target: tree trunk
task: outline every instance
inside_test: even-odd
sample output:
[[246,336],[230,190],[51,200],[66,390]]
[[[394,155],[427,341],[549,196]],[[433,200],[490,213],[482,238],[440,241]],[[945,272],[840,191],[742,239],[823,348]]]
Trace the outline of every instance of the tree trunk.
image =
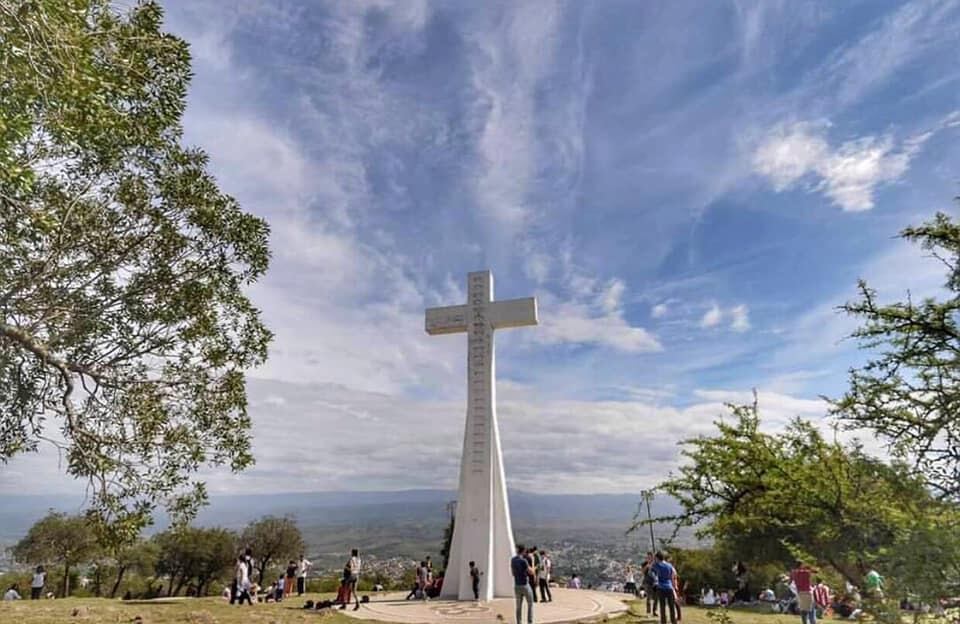
[[173,595],[179,595],[181,590],[188,580],[185,575],[181,575],[174,591]]
[[170,575],[170,579],[168,585],[167,592],[167,596],[171,596],[172,595],[173,587],[176,577],[176,573],[172,572]]
[[115,598],[115,594],[116,594],[122,581],[122,579],[125,573],[126,566],[119,566],[118,570],[118,574],[114,584],[113,585],[110,594],[110,598]]
[[263,558],[260,563],[259,568],[259,579],[258,583],[262,588],[264,585],[264,579],[265,571],[269,563],[271,557],[268,555]]
[[69,575],[70,565],[68,562],[64,564],[63,596],[65,598],[69,596]]

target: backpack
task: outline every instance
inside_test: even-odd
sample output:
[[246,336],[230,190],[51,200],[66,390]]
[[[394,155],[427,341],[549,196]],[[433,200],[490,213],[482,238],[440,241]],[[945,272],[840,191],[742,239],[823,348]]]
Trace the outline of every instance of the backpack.
[[645,576],[645,582],[649,585],[656,586],[659,582],[659,577],[653,565],[649,565],[647,569]]

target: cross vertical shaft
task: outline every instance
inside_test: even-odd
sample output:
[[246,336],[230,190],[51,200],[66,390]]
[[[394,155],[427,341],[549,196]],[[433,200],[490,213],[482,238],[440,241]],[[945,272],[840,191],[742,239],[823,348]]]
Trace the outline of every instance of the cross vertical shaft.
[[493,280],[489,271],[469,273],[467,305],[426,310],[426,329],[429,334],[468,333],[467,366],[467,408],[454,533],[443,588],[443,597],[473,600],[473,592],[467,564],[473,560],[482,573],[479,596],[482,600],[513,596],[513,582],[507,568],[514,546],[496,414],[494,329],[537,324],[536,302],[533,298],[498,302],[493,301]]

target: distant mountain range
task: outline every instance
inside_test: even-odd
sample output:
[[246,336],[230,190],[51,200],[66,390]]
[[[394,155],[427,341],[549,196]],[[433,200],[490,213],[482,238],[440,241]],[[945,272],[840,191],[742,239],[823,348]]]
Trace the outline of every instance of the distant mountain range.
[[[392,526],[419,526],[432,528],[444,525],[448,517],[445,506],[457,496],[453,490],[407,490],[387,492],[318,492],[211,496],[211,503],[199,513],[197,524],[238,529],[263,515],[292,516],[302,527],[316,530],[325,527],[345,527],[351,525],[384,528]],[[509,495],[514,525],[518,528],[527,527],[564,530],[597,529],[624,531],[631,524],[640,496],[631,494],[556,495],[511,491]],[[17,495],[0,497],[0,541],[9,543],[22,537],[32,524],[49,510],[76,512],[82,508],[82,499],[69,497]],[[653,516],[674,514],[678,510],[674,501],[660,496],[653,504]],[[156,527],[161,528],[166,524],[161,518]]]

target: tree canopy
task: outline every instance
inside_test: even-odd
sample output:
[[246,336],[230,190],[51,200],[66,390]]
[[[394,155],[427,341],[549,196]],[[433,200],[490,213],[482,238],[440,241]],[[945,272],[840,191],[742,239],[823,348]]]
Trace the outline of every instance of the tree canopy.
[[12,552],[16,560],[34,565],[48,565],[54,563],[62,565],[64,569],[63,579],[62,596],[68,596],[70,592],[69,580],[71,568],[87,561],[99,548],[95,534],[86,518],[51,512],[32,526],[26,535],[13,547]]
[[855,429],[869,429],[885,439],[896,454],[915,462],[925,476],[928,484],[944,497],[960,500],[960,334],[960,225],[942,212],[929,222],[902,230],[901,237],[919,245],[945,266],[945,295],[940,298],[930,297],[918,302],[909,297],[905,301],[884,305],[877,301],[877,293],[861,280],[860,299],[842,306],[842,310],[863,322],[852,336],[872,355],[867,364],[850,371],[850,388],[834,405],[834,413]]
[[187,43],[162,31],[162,11],[155,2],[141,2],[122,14],[107,0],[0,0],[0,175],[0,462],[37,448],[42,440],[61,447],[69,474],[90,482],[94,515],[129,542],[147,522],[155,505],[163,502],[172,513],[189,515],[206,496],[192,475],[203,465],[226,465],[237,471],[251,464],[244,371],[265,361],[270,334],[243,290],[265,272],[269,260],[267,223],[242,211],[235,200],[221,191],[207,169],[207,155],[181,144],[181,122],[191,70]]
[[684,512],[676,520],[682,525],[697,525],[702,535],[720,539],[743,557],[788,564],[798,557],[828,565],[857,585],[872,564],[889,563],[899,551],[895,547],[914,532],[918,522],[938,509],[937,503],[924,488],[922,478],[908,466],[901,463],[888,463],[866,455],[858,445],[826,440],[812,424],[794,419],[781,434],[761,432],[757,405],[732,406],[733,420],[716,422],[717,435],[685,440],[683,454],[688,460],[660,489],[679,500]]
[[158,549],[158,558],[156,562],[156,573],[168,577],[167,595],[178,595],[183,588],[192,584],[197,595],[204,596],[211,582],[228,576],[237,557],[236,535],[227,529],[219,528],[200,528],[188,526],[174,528],[156,535],[154,539]]
[[305,544],[299,528],[293,518],[266,516],[248,525],[244,530],[241,536],[242,545],[252,548],[256,556],[254,562],[259,575],[259,583],[263,585],[266,572],[271,563],[283,565],[290,560],[297,560],[304,552]]

